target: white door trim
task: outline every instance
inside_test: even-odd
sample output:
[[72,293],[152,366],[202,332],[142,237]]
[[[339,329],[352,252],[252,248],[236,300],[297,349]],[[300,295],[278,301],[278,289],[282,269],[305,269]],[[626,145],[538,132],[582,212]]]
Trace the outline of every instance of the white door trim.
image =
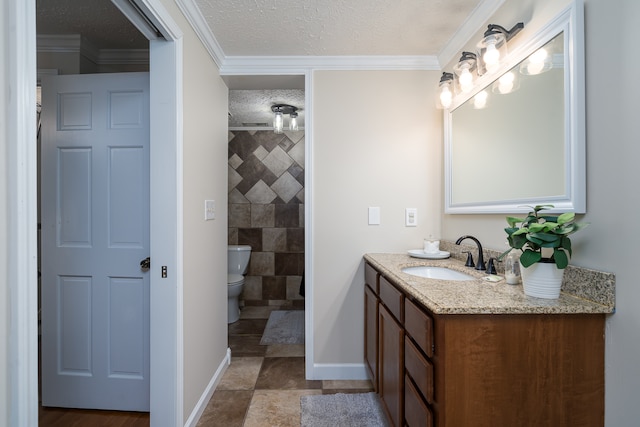
[[37,201],[36,103],[36,55],[35,0],[10,0],[4,9],[3,21],[7,64],[6,76],[8,92],[5,99],[7,111],[6,149],[7,153],[7,213],[9,225],[7,232],[7,277],[9,317],[8,360],[9,425],[37,426],[38,414],[38,387],[37,300]]
[[[151,231],[152,235],[151,318],[151,425],[183,425],[182,289],[182,32],[159,0],[135,0],[160,30],[167,41],[150,42],[151,73],[151,137],[155,147],[151,155]],[[4,31],[8,67],[6,78],[11,93],[7,95],[7,161],[8,167],[7,212],[10,223],[7,244],[9,255],[7,277],[11,311],[9,322],[8,353],[10,425],[38,426],[37,267],[37,165],[35,125],[36,49],[35,0],[7,0],[3,14]],[[167,265],[170,272],[168,279],[160,279],[160,265]],[[164,164],[156,164],[162,152],[172,154]],[[161,235],[154,237],[161,230]]]
[[[183,261],[183,230],[182,134],[182,38],[172,41],[150,41],[150,99],[151,103],[150,156],[150,245],[151,249],[150,306],[150,392],[151,426],[164,425],[169,420],[174,420],[168,425],[183,426]],[[167,266],[167,278],[161,278],[161,266]]]

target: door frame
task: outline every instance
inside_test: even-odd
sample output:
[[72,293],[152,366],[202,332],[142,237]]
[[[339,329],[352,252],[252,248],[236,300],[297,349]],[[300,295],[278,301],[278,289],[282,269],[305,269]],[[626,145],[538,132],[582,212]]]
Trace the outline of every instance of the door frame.
[[[161,425],[172,419],[175,426],[183,425],[183,375],[182,278],[183,274],[182,197],[182,98],[182,58],[183,54],[182,31],[159,0],[135,0],[136,4],[161,32],[165,40],[150,40],[150,137],[153,142],[150,155],[150,222],[152,267],[150,273],[150,391],[151,425]],[[7,216],[12,226],[7,230],[8,269],[7,274],[7,305],[11,307],[8,329],[7,373],[9,385],[8,420],[10,425],[38,426],[37,225],[37,162],[35,117],[36,67],[36,49],[35,0],[8,0],[1,16],[5,24],[5,56],[8,61],[7,74],[2,76],[11,92],[5,95],[7,112]],[[168,279],[161,278],[160,265],[167,265],[170,273]]]

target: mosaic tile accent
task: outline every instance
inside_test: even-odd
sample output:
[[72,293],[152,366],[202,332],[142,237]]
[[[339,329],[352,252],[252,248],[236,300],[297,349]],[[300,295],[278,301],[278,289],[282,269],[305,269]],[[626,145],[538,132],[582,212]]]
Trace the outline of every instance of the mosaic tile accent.
[[278,135],[271,131],[234,131],[229,133],[229,182],[228,186],[229,196],[229,244],[246,244],[252,246],[252,254],[248,273],[245,280],[245,289],[240,299],[248,306],[256,306],[300,302],[299,289],[304,269],[304,132],[287,132]]

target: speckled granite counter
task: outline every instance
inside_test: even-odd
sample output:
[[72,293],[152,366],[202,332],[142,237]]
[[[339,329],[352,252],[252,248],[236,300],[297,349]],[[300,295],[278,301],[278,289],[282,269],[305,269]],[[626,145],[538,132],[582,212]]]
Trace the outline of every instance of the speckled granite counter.
[[[521,285],[508,285],[504,280],[494,283],[481,280],[487,274],[464,266],[464,262],[452,258],[437,260],[414,258],[404,254],[395,254],[365,254],[364,258],[390,281],[420,302],[435,314],[564,314],[587,313],[610,313],[614,311],[613,306],[605,305],[562,292],[558,300],[547,300],[525,296]],[[410,266],[440,266],[463,272],[478,278],[477,280],[465,281],[452,281],[428,279],[410,275],[402,272],[401,269]]]

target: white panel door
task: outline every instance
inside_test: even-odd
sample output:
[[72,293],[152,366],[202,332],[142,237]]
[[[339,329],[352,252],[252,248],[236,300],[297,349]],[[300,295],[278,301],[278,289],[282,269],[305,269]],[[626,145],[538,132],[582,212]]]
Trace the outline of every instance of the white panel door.
[[140,411],[149,411],[149,274],[139,265],[149,254],[149,79],[147,73],[51,76],[43,78],[42,88],[41,211],[42,305],[42,405],[46,406]]

